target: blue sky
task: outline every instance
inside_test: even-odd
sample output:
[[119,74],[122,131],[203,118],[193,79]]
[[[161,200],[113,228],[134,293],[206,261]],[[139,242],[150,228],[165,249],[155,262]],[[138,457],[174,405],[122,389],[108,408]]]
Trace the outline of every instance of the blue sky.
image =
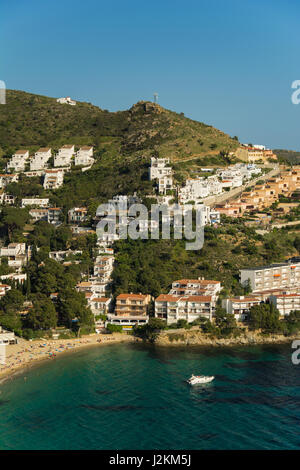
[[0,78],[6,82],[7,87],[55,97],[68,95],[80,101],[88,101],[110,111],[126,109],[139,100],[153,100],[153,92],[159,92],[159,103],[166,108],[179,112],[184,112],[186,116],[215,126],[231,135],[237,135],[242,142],[265,144],[270,147],[300,150],[300,106],[291,103],[291,83],[300,78],[299,56],[300,30],[300,2],[296,0],[174,0],[84,0],[0,0],[0,39],[1,43]]

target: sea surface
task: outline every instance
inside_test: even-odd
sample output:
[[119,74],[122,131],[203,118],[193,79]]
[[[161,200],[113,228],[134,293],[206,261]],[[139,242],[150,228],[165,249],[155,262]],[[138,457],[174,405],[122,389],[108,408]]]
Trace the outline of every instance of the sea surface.
[[[293,365],[291,361],[291,345],[220,348],[159,348],[151,346],[121,344],[93,348],[71,354],[46,362],[7,382],[0,385],[0,449],[210,449],[300,449],[300,365]],[[193,372],[216,376],[215,382],[193,388],[184,382]]]

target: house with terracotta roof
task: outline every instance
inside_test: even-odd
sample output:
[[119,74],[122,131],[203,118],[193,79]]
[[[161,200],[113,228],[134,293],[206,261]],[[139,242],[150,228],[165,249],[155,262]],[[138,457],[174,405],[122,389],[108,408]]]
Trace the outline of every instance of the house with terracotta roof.
[[140,316],[147,315],[148,306],[151,300],[151,295],[135,294],[132,293],[128,294],[122,293],[117,296],[116,301],[115,314],[118,316],[128,316],[126,317],[135,316]]
[[173,295],[210,295],[216,297],[219,293],[221,289],[221,282],[214,280],[206,280],[202,278],[197,279],[183,279],[177,280],[172,282],[172,287],[169,293]]
[[49,170],[46,170],[44,179],[43,186],[46,189],[56,189],[62,186],[63,185],[64,173],[61,169],[53,169]]
[[68,222],[71,223],[75,223],[84,222],[88,220],[88,211],[87,207],[72,207],[68,212]]
[[200,317],[204,317],[211,320],[214,314],[216,301],[210,295],[184,295],[162,294],[155,299],[155,316],[166,321],[169,324],[175,323],[179,320],[183,319],[190,323]]

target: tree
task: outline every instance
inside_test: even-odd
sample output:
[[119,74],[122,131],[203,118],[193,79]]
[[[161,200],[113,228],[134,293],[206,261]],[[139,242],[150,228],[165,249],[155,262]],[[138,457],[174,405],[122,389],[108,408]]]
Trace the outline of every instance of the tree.
[[21,291],[17,289],[13,288],[10,290],[1,298],[0,303],[0,309],[6,314],[13,314],[20,310],[23,305],[25,298]]
[[119,325],[108,323],[106,327],[106,328],[110,333],[119,332],[117,333],[122,333],[123,330],[121,325]]
[[299,252],[297,253],[300,253],[300,237],[298,236],[297,236],[294,241],[294,245],[295,249]]
[[249,324],[252,329],[261,329],[265,332],[273,333],[280,332],[282,329],[281,324],[279,318],[280,315],[278,310],[273,303],[268,304],[262,303],[262,304],[251,306],[248,317]]
[[29,312],[26,318],[26,327],[34,330],[55,328],[57,324],[57,314],[53,303],[47,296],[39,294],[36,298],[33,303],[33,308]]
[[220,332],[221,336],[228,336],[232,334],[236,331],[238,330],[237,324],[235,318],[233,314],[228,314],[225,309],[218,306],[216,309],[215,314],[215,323]]
[[167,326],[166,321],[163,320],[158,318],[150,318],[148,324],[141,326],[135,326],[133,332],[134,330],[134,334],[140,337],[153,343],[154,343],[158,336],[161,330],[165,329]]
[[0,218],[0,226],[8,237],[10,241],[14,238],[21,234],[25,224],[29,221],[29,216],[28,209],[23,209],[10,206],[4,206],[1,213]]
[[80,293],[72,289],[67,288],[59,292],[57,308],[58,312],[59,324],[67,326],[68,328],[72,327],[73,320],[75,320],[78,327],[84,325],[89,326],[94,323],[94,318],[92,313],[90,309],[87,305],[86,299],[83,293]]

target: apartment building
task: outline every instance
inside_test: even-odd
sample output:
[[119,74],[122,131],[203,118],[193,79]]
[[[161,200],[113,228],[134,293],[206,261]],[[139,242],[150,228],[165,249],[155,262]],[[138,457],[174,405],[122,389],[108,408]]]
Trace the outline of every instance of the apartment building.
[[47,163],[48,161],[51,157],[51,148],[40,148],[31,159],[30,162],[30,171],[33,171],[42,170],[47,167]]
[[168,158],[161,158],[151,157],[151,165],[149,169],[149,179],[151,180],[158,179],[158,189],[159,193],[166,194],[167,191],[173,189],[173,175],[172,177],[173,172],[171,167],[167,166],[170,162]]
[[15,336],[14,332],[9,331],[5,330],[0,326],[0,345],[4,345],[17,344],[18,341],[16,337]]
[[96,280],[92,280],[94,281],[83,281],[77,284],[75,289],[79,292],[89,293],[93,294],[97,294],[98,297],[104,297],[106,293],[107,285],[107,283],[98,281]]
[[53,224],[56,225],[60,223],[62,215],[62,211],[61,208],[49,208],[48,211],[48,222]]
[[114,258],[113,256],[97,256],[94,266],[94,276],[96,276],[100,280],[104,282],[109,282],[111,279],[111,274],[113,270]]
[[0,257],[15,257],[20,255],[24,255],[26,252],[26,244],[24,243],[11,243],[6,247],[4,247],[0,248]]
[[34,198],[23,198],[21,202],[21,207],[23,208],[29,206],[35,206],[39,207],[44,208],[48,207],[49,203],[49,198],[40,198],[36,197]]
[[151,300],[151,295],[136,294],[130,293],[132,294],[124,294],[126,293],[117,295],[116,301],[115,314],[118,316],[128,316],[126,317],[135,316],[140,316],[147,315],[148,306]]
[[49,221],[48,220],[48,209],[43,208],[39,208],[37,209],[30,209],[29,214],[31,218],[32,218],[34,222],[41,220]]
[[162,294],[155,299],[155,316],[167,321],[168,324],[176,323],[178,320],[183,319],[188,322],[192,322],[200,317],[204,317],[211,320],[215,311],[215,300],[210,295],[186,295]]
[[239,297],[224,299],[222,301],[222,307],[225,308],[228,314],[234,314],[236,321],[246,321],[249,311],[252,306],[261,304],[262,300],[258,297],[250,296],[239,296]]
[[83,146],[76,152],[75,157],[75,165],[79,166],[89,166],[93,164],[94,163],[93,152],[93,147],[91,146]]
[[111,298],[107,297],[100,297],[96,295],[98,294],[92,294],[87,300],[93,314],[96,315],[102,314],[106,315],[109,311],[111,303]]
[[69,223],[73,223],[84,222],[88,220],[88,211],[87,207],[74,207],[68,211],[68,221]]
[[287,288],[298,286],[300,287],[300,260],[294,262],[291,259],[287,262],[258,267],[248,268],[240,270],[240,282],[245,286],[249,281],[252,292],[274,289]]
[[187,179],[184,187],[179,189],[178,196],[179,202],[183,204],[190,202],[198,202],[209,196],[216,195],[220,194],[223,190],[223,186],[216,175],[213,175],[206,178],[202,177],[199,177],[195,179]]
[[271,303],[273,303],[275,306],[279,311],[280,315],[285,316],[283,315],[288,315],[293,311],[297,310],[300,311],[300,293],[291,293],[289,294],[288,294],[271,295],[269,299]]
[[75,149],[74,145],[64,145],[64,146],[60,148],[54,158],[54,167],[59,167],[70,166],[72,158],[75,153]]
[[7,163],[7,171],[18,172],[24,172],[25,168],[25,166],[29,158],[29,151],[27,150],[17,150],[14,155],[13,153],[11,160]]
[[14,205],[16,200],[16,196],[8,194],[4,192],[2,191],[4,190],[0,190],[0,204],[7,205]]
[[0,250],[0,257],[7,257],[8,259],[8,266],[11,267],[15,268],[16,270],[20,271],[22,267],[23,266],[27,263],[27,259],[26,244],[24,243],[11,243],[6,247],[2,247]]
[[5,188],[5,186],[6,186],[11,183],[16,182],[18,181],[19,177],[17,174],[0,174],[0,189]]
[[170,290],[169,294],[178,296],[187,295],[201,296],[206,295],[212,296],[212,298],[216,299],[221,290],[221,282],[213,280],[197,279],[196,280],[190,279],[182,279],[180,280],[173,281],[171,290]]
[[276,160],[277,160],[277,156],[271,151],[273,150],[263,148],[263,146],[252,146],[254,147],[246,146],[242,146],[239,148],[234,152],[237,157],[241,160],[251,163],[268,163],[269,159]]
[[157,179],[161,178],[165,176],[171,176],[172,174],[172,167],[168,166],[170,162],[169,158],[160,158],[152,157],[151,160],[151,165],[149,169],[149,178],[150,180]]
[[56,169],[58,170],[46,170],[45,173],[44,181],[43,186],[45,189],[56,189],[62,186],[63,185],[63,181],[64,175],[63,171]]

